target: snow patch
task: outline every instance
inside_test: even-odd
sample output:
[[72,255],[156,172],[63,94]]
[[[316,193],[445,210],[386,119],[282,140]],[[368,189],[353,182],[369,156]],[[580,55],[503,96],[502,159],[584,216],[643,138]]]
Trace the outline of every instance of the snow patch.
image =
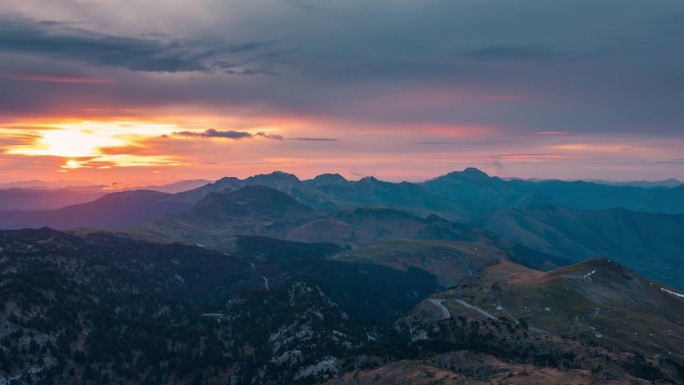
[[427,331],[426,331],[422,329],[418,329],[417,331],[412,330],[410,331],[411,337],[411,342],[422,341],[428,340],[428,336]]
[[295,380],[311,376],[315,376],[322,373],[337,373],[337,358],[329,356],[323,360],[313,365],[308,366],[304,368],[300,369],[294,377]]
[[309,325],[300,325],[297,323],[289,326],[284,326],[274,333],[269,336],[269,342],[273,344],[273,354],[277,353],[282,347],[286,346],[294,341],[303,341],[310,340],[315,334]]
[[181,286],[186,286],[186,283],[183,277],[178,274],[174,274],[173,279]]
[[301,350],[290,350],[292,351],[287,351],[277,357],[274,357],[269,361],[277,365],[289,364],[291,366],[300,362],[303,360],[303,356]]
[[592,280],[591,277],[593,275],[596,273],[596,269],[592,270],[592,271],[581,276],[581,278],[587,280],[591,281]]

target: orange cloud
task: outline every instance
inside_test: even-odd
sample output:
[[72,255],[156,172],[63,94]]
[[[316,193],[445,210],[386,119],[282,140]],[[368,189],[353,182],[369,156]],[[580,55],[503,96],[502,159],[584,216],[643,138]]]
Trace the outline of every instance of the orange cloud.
[[566,144],[546,146],[550,149],[578,152],[613,152],[632,151],[635,149],[627,145],[621,144],[597,144],[579,143],[574,144]]

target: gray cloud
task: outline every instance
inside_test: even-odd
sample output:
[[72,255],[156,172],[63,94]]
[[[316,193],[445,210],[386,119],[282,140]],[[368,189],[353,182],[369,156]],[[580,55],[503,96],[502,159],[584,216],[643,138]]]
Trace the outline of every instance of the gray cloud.
[[650,163],[669,164],[684,164],[684,159],[670,159],[672,160],[658,161],[654,161],[656,162],[651,161]]
[[214,129],[208,129],[202,132],[190,131],[182,131],[172,133],[176,136],[187,137],[212,138],[234,139],[232,140],[248,139],[257,137],[261,137],[276,140],[285,140],[281,135],[269,134],[261,132],[253,133],[242,131],[235,131],[231,130],[227,131],[221,131]]
[[262,72],[258,67],[248,68],[253,64],[240,55],[247,53],[261,52],[269,44],[255,41],[230,44],[219,41],[165,40],[107,35],[74,27],[67,23],[37,20],[0,18],[0,51],[14,53],[43,55],[79,61],[90,64],[118,67],[138,71],[164,72],[213,71],[218,70],[233,74],[252,74]]

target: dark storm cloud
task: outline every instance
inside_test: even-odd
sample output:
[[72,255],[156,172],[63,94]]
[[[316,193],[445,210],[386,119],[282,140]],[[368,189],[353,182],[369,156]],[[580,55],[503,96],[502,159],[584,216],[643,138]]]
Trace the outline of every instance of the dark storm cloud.
[[212,71],[220,70],[232,73],[251,74],[260,72],[257,68],[244,68],[246,64],[240,59],[232,58],[241,54],[262,50],[267,44],[263,42],[244,42],[236,44],[226,44],[222,42],[173,40],[167,41],[148,38],[138,38],[109,35],[77,28],[65,23],[49,21],[37,21],[25,19],[14,19],[5,17],[0,19],[0,51],[11,53],[43,55],[79,61],[90,64],[119,67],[139,71],[165,72]]
[[243,131],[235,131],[231,130],[227,131],[221,131],[214,129],[208,129],[202,132],[190,131],[185,131],[175,132],[172,134],[176,136],[187,137],[210,138],[218,138],[238,140],[243,139],[248,139],[258,137],[260,137],[277,140],[283,140],[284,138],[279,135],[263,133],[264,132],[251,133]]

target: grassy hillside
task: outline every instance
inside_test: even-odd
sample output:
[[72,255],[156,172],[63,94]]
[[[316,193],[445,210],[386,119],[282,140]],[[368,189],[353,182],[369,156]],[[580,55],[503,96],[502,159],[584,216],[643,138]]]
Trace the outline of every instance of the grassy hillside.
[[[524,322],[530,329],[542,334],[562,336],[627,351],[639,351],[651,358],[668,358],[684,364],[684,302],[684,294],[672,288],[636,275],[617,263],[601,258],[547,272],[533,270],[505,261],[486,269],[479,275],[463,282],[458,288],[433,297],[459,299],[498,318],[506,318],[515,322]],[[454,300],[448,300],[443,303],[454,314],[487,319],[482,314]]]

